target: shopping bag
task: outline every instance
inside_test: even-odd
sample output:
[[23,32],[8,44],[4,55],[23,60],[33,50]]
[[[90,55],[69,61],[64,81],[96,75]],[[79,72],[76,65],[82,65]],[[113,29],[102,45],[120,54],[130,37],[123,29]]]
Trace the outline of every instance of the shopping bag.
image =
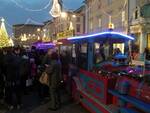
[[45,72],[43,72],[39,80],[41,84],[43,84],[49,86],[49,78],[47,73]]
[[26,82],[26,87],[28,87],[32,85],[32,79],[27,79]]

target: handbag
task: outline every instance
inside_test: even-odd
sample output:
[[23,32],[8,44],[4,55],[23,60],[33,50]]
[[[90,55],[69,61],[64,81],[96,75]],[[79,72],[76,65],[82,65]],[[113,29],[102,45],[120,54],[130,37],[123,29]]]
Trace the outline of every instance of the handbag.
[[33,84],[32,81],[33,83],[32,79],[27,79],[26,82],[26,87],[28,87],[32,85]]
[[49,86],[49,78],[47,73],[45,72],[43,72],[39,80],[41,84],[43,84]]

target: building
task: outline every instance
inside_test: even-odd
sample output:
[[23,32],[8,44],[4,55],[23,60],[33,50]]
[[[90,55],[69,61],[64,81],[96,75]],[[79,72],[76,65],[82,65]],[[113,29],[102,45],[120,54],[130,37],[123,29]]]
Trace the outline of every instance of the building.
[[54,24],[53,20],[54,21],[52,18],[51,20],[49,20],[45,22],[44,23],[43,29],[44,33],[43,31],[43,36],[46,37],[51,41],[52,41],[52,40],[55,36],[55,31]]
[[15,24],[17,25],[13,25],[13,30],[14,36],[18,43],[22,45],[29,45],[34,42],[42,39],[43,35],[42,37],[43,29],[43,25],[28,24]]
[[[138,2],[137,1],[137,6],[135,10],[134,11],[133,16],[130,27],[130,31],[133,35],[134,34],[135,38],[134,47],[132,48],[136,48],[137,53],[138,51],[141,55],[143,53],[145,48],[149,48],[150,50],[150,12],[149,14],[150,10],[150,0],[137,0]],[[134,50],[136,50],[134,49],[132,49]]]
[[28,24],[15,24],[17,25],[13,25],[13,30],[14,36],[15,38],[19,38],[20,36],[25,34],[30,37],[31,36],[38,36],[41,34],[39,32],[43,29],[43,25]]
[[54,18],[46,22],[43,23],[45,23],[44,28],[45,29],[47,29],[47,33],[48,37],[49,37],[53,40],[61,39],[69,37],[76,35],[80,35],[84,33],[85,33],[85,21],[84,21],[85,19],[84,6],[81,6],[81,7],[74,11],[71,11],[63,12],[61,16],[56,18]]
[[[132,15],[130,14],[133,12],[131,12],[135,6],[134,5],[135,0],[101,0],[85,0],[86,10],[85,9],[86,19],[86,32],[99,32],[108,30],[109,24],[111,24],[111,22],[114,26],[114,30],[119,32],[128,33],[129,25],[129,21]],[[133,4],[129,6],[128,4]]]

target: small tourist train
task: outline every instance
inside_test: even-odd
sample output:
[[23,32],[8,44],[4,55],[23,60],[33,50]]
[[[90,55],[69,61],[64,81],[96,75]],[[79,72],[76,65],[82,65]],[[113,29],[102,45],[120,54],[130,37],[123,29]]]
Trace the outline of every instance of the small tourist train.
[[[112,31],[103,32],[92,34],[72,37],[62,40],[58,40],[58,42],[62,42],[58,46],[60,52],[66,50],[70,52],[70,56],[71,56],[69,72],[68,76],[71,76],[71,73],[77,73],[72,75],[72,84],[71,89],[72,95],[75,100],[79,102],[88,110],[92,113],[150,113],[150,67],[149,63],[143,65],[141,64],[136,65],[132,63],[131,50],[130,43],[135,39],[132,37],[127,35]],[[146,59],[143,60],[146,61]]]

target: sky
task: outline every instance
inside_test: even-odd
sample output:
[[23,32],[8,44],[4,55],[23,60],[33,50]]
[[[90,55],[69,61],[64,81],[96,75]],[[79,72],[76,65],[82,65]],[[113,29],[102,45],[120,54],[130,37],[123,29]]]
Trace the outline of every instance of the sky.
[[[10,33],[8,34],[12,33],[12,25],[17,24],[32,23],[36,24],[40,24],[45,21],[49,20],[51,17],[49,13],[52,4],[52,0],[0,0],[0,17],[3,17],[5,20],[7,31]],[[63,1],[63,5],[65,9],[75,9],[79,8],[82,5],[83,1],[84,0],[61,0]],[[29,23],[29,20],[33,20],[31,21]],[[50,6],[49,4],[50,2]]]

